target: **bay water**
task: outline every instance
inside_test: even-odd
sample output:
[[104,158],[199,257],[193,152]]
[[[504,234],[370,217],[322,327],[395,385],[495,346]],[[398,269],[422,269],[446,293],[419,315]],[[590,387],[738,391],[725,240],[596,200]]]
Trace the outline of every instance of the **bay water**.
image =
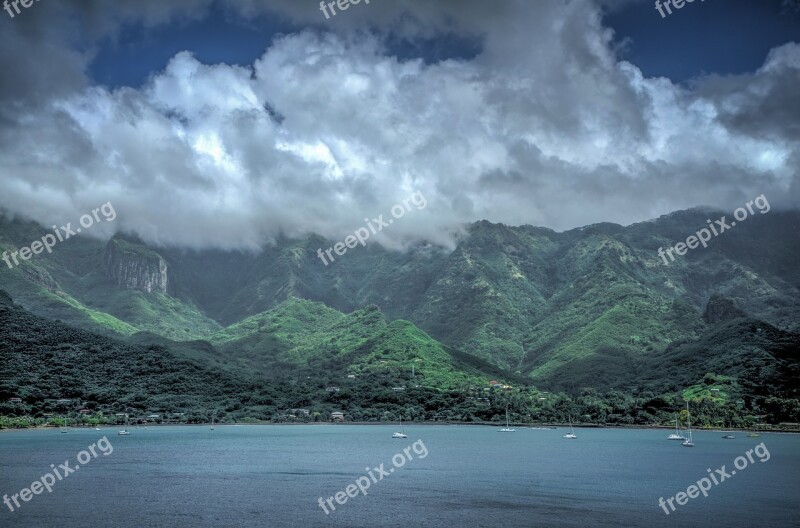
[[[577,440],[563,439],[566,429],[544,430],[521,428],[505,433],[493,426],[407,425],[407,439],[391,439],[396,426],[324,425],[262,426],[201,426],[132,428],[129,436],[117,436],[117,429],[32,430],[0,432],[0,493],[10,497],[66,461],[80,468],[32,498],[18,507],[0,504],[0,527],[305,527],[328,526],[355,527],[585,527],[589,526],[776,527],[800,526],[800,435],[762,433],[758,439],[739,433],[734,440],[721,439],[722,432],[696,432],[694,449],[682,447],[680,442],[666,440],[669,430],[576,429]],[[706,498],[702,494],[666,515],[658,500],[672,497],[724,465],[731,476],[711,487]],[[105,436],[114,450],[79,465],[76,456]],[[734,460],[763,443],[743,470],[734,468]]]

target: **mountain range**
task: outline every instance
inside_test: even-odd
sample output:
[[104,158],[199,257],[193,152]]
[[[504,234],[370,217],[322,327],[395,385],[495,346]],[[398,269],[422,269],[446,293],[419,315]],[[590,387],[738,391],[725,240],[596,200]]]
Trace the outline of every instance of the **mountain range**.
[[[800,315],[796,302],[800,288],[800,213],[775,211],[753,217],[667,265],[657,251],[675,244],[725,213],[698,207],[627,227],[604,223],[563,232],[532,226],[513,227],[484,221],[471,224],[450,250],[421,242],[400,253],[374,244],[356,248],[326,267],[316,256],[317,249],[333,243],[313,235],[301,239],[280,238],[259,251],[192,250],[148,245],[134,236],[121,234],[109,240],[75,237],[11,269],[0,269],[0,286],[28,316],[132,347],[160,347],[171,352],[169,357],[249,383],[313,378],[323,384],[375,376],[390,384],[413,382],[408,370],[430,391],[486,385],[490,380],[576,394],[586,390],[692,394],[697,397],[725,395],[752,406],[756,398],[778,398],[773,411],[785,419],[796,417],[798,395],[791,378],[797,374]],[[0,223],[0,251],[12,252],[42,237],[45,229],[33,223],[5,218]]]

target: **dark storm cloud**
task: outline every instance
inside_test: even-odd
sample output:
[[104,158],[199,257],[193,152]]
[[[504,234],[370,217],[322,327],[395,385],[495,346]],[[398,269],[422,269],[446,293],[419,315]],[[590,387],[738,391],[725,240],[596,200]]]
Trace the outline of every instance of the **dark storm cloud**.
[[789,140],[796,142],[800,141],[800,97],[797,93],[800,89],[800,44],[789,44],[773,50],[763,67],[753,74],[727,77],[709,76],[698,83],[697,90],[700,95],[715,99],[720,110],[720,120],[731,129],[741,134],[767,137],[776,141]]
[[[800,49],[791,44],[775,49],[760,70],[744,76],[699,78],[688,88],[664,78],[645,78],[637,66],[616,57],[611,30],[603,26],[600,8],[590,2],[454,1],[363,2],[326,22],[316,1],[230,2],[222,10],[226,17],[279,17],[298,30],[277,38],[251,66],[201,64],[189,50],[176,55],[142,87],[111,89],[93,85],[85,73],[99,42],[116,37],[121,26],[166,27],[210,15],[211,1],[209,0],[40,3],[23,18],[2,21],[1,82],[0,207],[43,222],[65,221],[111,200],[119,215],[115,225],[155,242],[200,247],[255,247],[280,233],[299,235],[311,232],[338,238],[420,190],[430,205],[392,226],[380,242],[393,247],[418,237],[447,245],[460,223],[483,219],[510,224],[531,224],[563,229],[604,221],[631,223],[700,204],[729,208],[766,192],[772,203],[797,206],[798,101],[795,95]],[[423,40],[451,34],[479,43],[475,57],[437,61],[398,59],[386,45],[391,39]]]

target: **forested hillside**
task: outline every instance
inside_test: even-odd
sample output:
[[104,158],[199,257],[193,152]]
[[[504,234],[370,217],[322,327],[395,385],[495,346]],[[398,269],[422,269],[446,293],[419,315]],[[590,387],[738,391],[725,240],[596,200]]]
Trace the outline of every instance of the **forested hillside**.
[[[303,239],[280,238],[259,252],[200,251],[152,247],[129,235],[106,241],[85,237],[69,239],[54,251],[0,272],[0,283],[25,310],[7,308],[7,316],[34,317],[45,331],[30,336],[34,345],[48,334],[55,367],[22,371],[24,339],[6,327],[16,337],[5,344],[4,387],[8,394],[39,385],[36,379],[77,373],[71,361],[106,339],[103,363],[126,372],[148,365],[159,375],[139,387],[129,375],[104,384],[102,371],[75,387],[53,385],[46,398],[71,391],[106,406],[109,391],[119,406],[205,408],[238,405],[262,418],[284,407],[331,400],[325,386],[351,383],[365,391],[346,403],[365,412],[376,388],[411,384],[437,391],[472,387],[477,398],[490,380],[549,391],[624,393],[632,398],[684,394],[688,390],[718,402],[742,407],[736,412],[797,421],[796,371],[800,314],[796,302],[800,289],[800,214],[774,211],[754,218],[666,266],[656,252],[691,234],[720,212],[694,208],[628,227],[604,223],[560,233],[548,229],[477,222],[458,238],[454,251],[423,244],[398,253],[373,244],[355,249],[326,268],[316,258],[316,249],[330,243],[314,235]],[[11,251],[42,235],[42,228],[24,221],[0,221],[0,250]],[[238,387],[267,383],[261,396],[242,396]],[[209,392],[156,403],[183,394],[182,386]],[[142,353],[141,363],[124,363]],[[191,377],[210,376],[225,383]]]

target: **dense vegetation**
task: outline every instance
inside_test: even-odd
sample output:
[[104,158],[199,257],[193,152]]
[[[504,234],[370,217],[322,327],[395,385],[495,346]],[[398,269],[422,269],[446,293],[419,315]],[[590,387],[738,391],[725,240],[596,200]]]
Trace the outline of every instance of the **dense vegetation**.
[[[318,237],[279,239],[259,253],[180,250],[148,247],[135,239],[118,237],[108,243],[84,237],[69,239],[50,255],[42,255],[0,275],[0,286],[34,313],[88,329],[129,335],[139,330],[178,340],[208,339],[215,333],[273,308],[293,297],[318,301],[345,313],[375,304],[390,319],[409,320],[438,341],[543,384],[573,374],[575,363],[629,360],[635,362],[678,341],[695,340],[707,329],[699,317],[712,294],[724,294],[751,316],[785,330],[800,332],[800,274],[795,263],[800,261],[800,214],[774,211],[755,217],[712,241],[708,248],[693,251],[666,266],[657,255],[658,247],[667,247],[705,225],[705,219],[722,212],[697,209],[676,213],[627,227],[604,223],[562,233],[530,226],[512,227],[486,222],[474,223],[453,251],[422,245],[400,254],[371,244],[325,267],[316,256],[316,248],[331,245]],[[149,294],[116,286],[105,266],[104,255],[111,246],[143,265],[161,256],[169,264],[170,294]],[[0,246],[13,250],[41,236],[41,228],[28,223],[0,221]]]
[[[406,321],[389,323],[372,307],[346,316],[316,303],[294,300],[218,336],[219,347],[234,350],[236,341],[243,341],[242,357],[231,357],[207,342],[175,343],[153,335],[139,334],[125,341],[80,330],[32,315],[0,293],[0,428],[62,423],[119,423],[116,413],[128,413],[135,422],[157,413],[160,421],[191,422],[208,421],[214,411],[222,421],[328,421],[332,411],[343,411],[348,421],[394,421],[402,415],[405,420],[502,421],[507,406],[514,422],[565,422],[570,415],[578,423],[607,424],[669,424],[685,398],[692,401],[695,424],[709,426],[733,425],[751,427],[755,424],[797,420],[799,410],[794,378],[798,373],[796,361],[790,359],[793,337],[763,324],[753,328],[743,319],[730,323],[750,332],[772,349],[757,366],[763,378],[750,378],[749,386],[727,376],[708,375],[684,391],[664,390],[664,382],[651,382],[652,390],[636,391],[583,389],[570,393],[552,393],[539,390],[517,377],[497,377],[511,388],[489,387],[484,369],[501,373],[483,360],[443,347]],[[304,356],[303,349],[327,335],[343,356]],[[269,343],[274,355],[259,358],[257,342]],[[691,354],[690,345],[677,346],[673,354]],[[254,369],[257,360],[265,360],[275,369]],[[689,376],[675,372],[675,380],[691,383]],[[56,403],[61,397],[72,400],[67,406]],[[11,397],[21,397],[22,403],[9,403]],[[307,417],[293,409],[308,409]],[[726,368],[724,364],[712,363],[706,366]],[[417,359],[413,372],[407,366]],[[727,336],[731,328],[719,330]]]
[[[562,421],[569,413],[586,422],[641,423],[668,422],[685,397],[693,401],[701,423],[799,422],[797,382],[800,278],[800,214],[775,212],[754,217],[708,245],[664,266],[656,252],[695,231],[718,213],[697,208],[628,227],[604,223],[562,233],[530,226],[514,227],[478,221],[450,252],[423,244],[398,253],[371,244],[326,267],[316,258],[316,248],[331,245],[318,237],[280,240],[259,252],[192,251],[150,247],[133,237],[117,237],[109,242],[74,236],[50,255],[40,255],[12,269],[0,269],[0,283],[22,307],[5,306],[0,354],[0,414],[21,423],[67,412],[47,402],[62,397],[79,400],[96,420],[129,410],[134,415],[183,413],[183,420],[204,420],[214,408],[231,419],[285,420],[289,408],[309,408],[309,419],[326,419],[332,410],[343,410],[351,420],[393,419],[400,411],[415,419],[493,420],[504,414],[506,403],[516,419]],[[168,263],[169,289],[148,293],[119,285],[105,259],[111,249],[127,271]],[[12,251],[42,236],[42,228],[27,222],[0,220],[0,251]],[[511,390],[489,389],[491,379],[513,386]],[[22,406],[5,402],[16,395],[24,398]]]
[[325,372],[371,379],[376,376],[414,371],[432,387],[449,388],[467,385],[486,386],[491,377],[508,378],[509,374],[483,360],[464,354],[455,354],[407,321],[397,320],[388,323],[377,307],[373,306],[345,315],[322,304],[291,298],[272,310],[247,319],[212,336],[211,340],[227,357],[246,360],[252,368],[273,379],[304,374],[316,377]]

